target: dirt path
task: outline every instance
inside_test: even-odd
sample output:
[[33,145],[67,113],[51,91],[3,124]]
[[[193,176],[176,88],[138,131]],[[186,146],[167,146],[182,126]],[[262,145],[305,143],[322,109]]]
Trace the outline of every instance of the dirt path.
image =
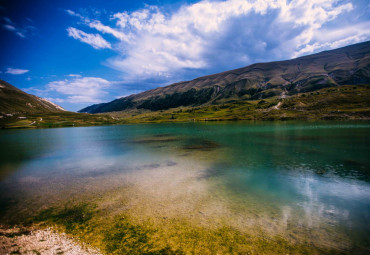
[[0,226],[0,254],[39,254],[52,255],[56,254],[73,255],[84,255],[101,254],[99,251],[82,245],[64,234],[60,234],[54,231],[50,228],[45,229],[25,228],[16,228],[8,229]]
[[278,102],[278,104],[277,105],[272,108],[278,110],[279,110],[282,103],[283,102]]

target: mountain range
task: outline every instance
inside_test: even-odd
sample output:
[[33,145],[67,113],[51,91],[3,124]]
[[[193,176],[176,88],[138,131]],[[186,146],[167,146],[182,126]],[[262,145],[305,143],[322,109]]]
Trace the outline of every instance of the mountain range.
[[[327,51],[286,61],[254,64],[243,68],[198,78],[191,81],[182,82],[158,88],[115,100],[111,102],[89,106],[77,113],[66,111],[61,107],[45,99],[27,93],[0,79],[0,128],[33,128],[71,126],[82,126],[137,123],[172,122],[235,120],[310,120],[329,119],[333,120],[364,119],[370,120],[370,42],[365,42],[333,50]],[[92,113],[108,113],[106,114],[90,114]]]
[[284,98],[307,92],[311,92],[325,88],[346,85],[370,84],[370,41],[331,50],[289,60],[254,64],[241,68],[216,74],[200,77],[190,81],[181,82],[121,98],[107,103],[96,104],[78,111],[88,113],[98,113],[122,111],[133,109],[144,109],[153,111],[164,110],[184,106],[197,106],[218,105],[241,100],[253,100],[277,97]]

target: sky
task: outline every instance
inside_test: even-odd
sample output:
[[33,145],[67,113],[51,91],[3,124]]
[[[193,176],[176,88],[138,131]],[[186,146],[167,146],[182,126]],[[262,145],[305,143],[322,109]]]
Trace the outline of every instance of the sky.
[[181,81],[190,80],[197,77],[229,70],[260,62],[284,60],[370,40],[370,4],[368,0],[255,0],[194,1],[182,0],[175,1],[163,0],[134,1],[124,0],[0,0],[0,78],[27,92],[47,99],[71,111],[76,111],[93,104],[111,101],[121,97]]

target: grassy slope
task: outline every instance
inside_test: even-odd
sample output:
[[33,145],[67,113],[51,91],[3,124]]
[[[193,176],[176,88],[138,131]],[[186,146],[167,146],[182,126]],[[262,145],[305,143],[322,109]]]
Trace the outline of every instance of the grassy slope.
[[4,117],[0,119],[0,128],[6,129],[9,128],[48,128],[59,127],[88,126],[103,125],[118,124],[122,124],[122,121],[117,120],[108,115],[95,115],[78,113],[70,112],[57,112],[53,113],[34,113],[26,115],[22,114],[21,117],[26,116],[26,119],[19,119],[20,116],[16,115],[9,117]]
[[210,105],[202,107],[184,107],[155,112],[134,110],[136,111],[109,113],[113,116],[122,120],[126,123],[184,122],[189,121],[255,120],[288,120],[292,119],[308,120],[331,119],[370,119],[370,86],[366,85],[357,86],[349,85],[339,87],[325,88],[318,91],[307,93],[302,93],[288,98],[282,99],[276,97],[262,100],[240,100],[219,105]]
[[29,94],[25,92],[2,80],[0,80],[0,115],[11,114],[16,113],[20,115],[22,114],[41,113],[60,112],[62,111],[58,106],[51,103],[36,96]]
[[118,112],[114,112],[107,114],[88,114],[68,112],[42,113],[35,113],[27,115],[27,119],[19,119],[18,116],[0,118],[0,128],[41,128],[75,126],[109,125],[114,124],[145,123],[179,122],[198,121],[218,121],[241,120],[311,120],[330,119],[337,120],[360,119],[370,119],[370,85],[348,85],[337,87],[325,88],[318,91],[299,94],[288,98],[282,99],[276,97],[262,100],[231,100],[220,105],[209,105],[201,107],[181,107],[160,111],[134,110]]

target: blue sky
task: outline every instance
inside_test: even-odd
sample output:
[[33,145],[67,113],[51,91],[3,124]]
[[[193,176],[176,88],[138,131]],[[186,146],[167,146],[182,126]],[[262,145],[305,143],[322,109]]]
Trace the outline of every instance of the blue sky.
[[288,59],[321,51],[340,47],[370,39],[370,5],[367,0],[278,0],[174,1],[151,0],[147,1],[95,0],[22,0],[1,0],[0,5],[0,49],[1,55],[0,78],[30,93],[46,98],[68,110],[75,111],[92,104],[111,101],[117,98],[161,86],[210,74],[245,66],[254,63]]

